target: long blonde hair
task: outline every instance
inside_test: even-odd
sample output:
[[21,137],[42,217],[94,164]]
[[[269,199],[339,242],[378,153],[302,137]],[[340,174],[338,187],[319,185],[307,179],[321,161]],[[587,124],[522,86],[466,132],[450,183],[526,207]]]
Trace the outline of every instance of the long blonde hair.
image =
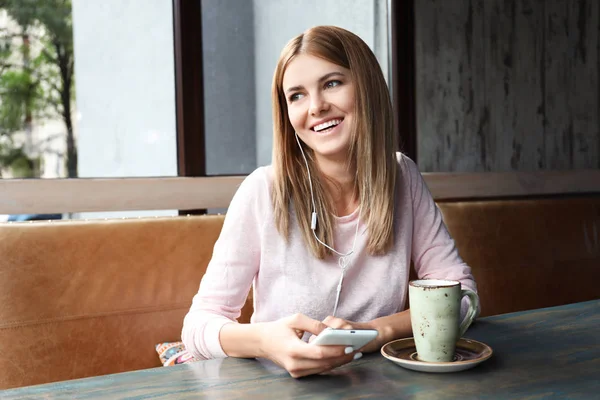
[[[299,54],[312,55],[349,69],[355,92],[355,119],[349,149],[349,165],[355,169],[357,193],[361,205],[360,218],[366,222],[369,236],[367,250],[370,255],[381,255],[390,250],[393,244],[395,185],[398,167],[396,158],[397,140],[394,130],[393,112],[388,89],[382,71],[374,54],[362,39],[347,30],[332,26],[318,26],[310,29],[291,40],[282,51],[274,75],[272,87],[272,103],[274,124],[273,157],[274,180],[272,194],[275,222],[279,233],[288,239],[292,206],[305,242],[316,258],[323,259],[332,252],[316,241],[310,228],[312,207],[307,170],[295,137],[295,132],[289,120],[286,100],[283,89],[283,77],[289,63]],[[333,245],[334,206],[315,161],[313,151],[302,143],[307,158],[312,179],[316,211],[319,217],[315,233],[325,243]]]

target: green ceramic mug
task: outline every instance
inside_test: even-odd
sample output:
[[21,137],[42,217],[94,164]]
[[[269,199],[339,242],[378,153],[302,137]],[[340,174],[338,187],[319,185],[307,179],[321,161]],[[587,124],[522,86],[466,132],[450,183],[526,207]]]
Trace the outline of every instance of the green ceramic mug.
[[[409,295],[411,322],[417,353],[417,360],[428,362],[452,362],[455,353],[456,343],[463,335],[475,318],[479,305],[479,299],[476,293],[470,290],[461,289],[461,285],[459,281],[424,279],[409,282]],[[460,321],[461,302],[464,295],[470,298],[469,309],[464,320]]]

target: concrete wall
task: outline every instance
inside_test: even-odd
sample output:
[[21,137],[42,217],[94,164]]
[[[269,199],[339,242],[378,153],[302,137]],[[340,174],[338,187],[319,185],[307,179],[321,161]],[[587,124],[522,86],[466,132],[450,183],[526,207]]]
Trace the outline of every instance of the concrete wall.
[[422,172],[515,171],[594,169],[600,168],[600,2],[594,1],[465,0],[443,1],[417,0],[415,5],[418,150],[418,163]]

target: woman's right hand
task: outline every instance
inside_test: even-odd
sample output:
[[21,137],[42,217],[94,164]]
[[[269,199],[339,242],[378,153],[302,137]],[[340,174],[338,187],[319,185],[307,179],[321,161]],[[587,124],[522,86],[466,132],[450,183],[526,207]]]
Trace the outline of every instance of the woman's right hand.
[[326,372],[352,361],[355,354],[355,350],[346,354],[346,346],[322,346],[309,344],[301,340],[305,332],[317,335],[328,326],[321,322],[310,318],[302,314],[296,314],[276,321],[261,324],[261,332],[260,352],[262,356],[271,360],[289,372],[292,377],[296,378]]

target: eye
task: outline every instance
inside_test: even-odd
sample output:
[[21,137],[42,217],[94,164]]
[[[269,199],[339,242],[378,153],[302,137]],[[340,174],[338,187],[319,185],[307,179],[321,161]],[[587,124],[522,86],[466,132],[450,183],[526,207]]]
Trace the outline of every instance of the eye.
[[288,97],[288,101],[291,103],[296,101],[300,99],[302,95],[301,93],[293,93]]
[[336,87],[342,84],[342,82],[338,80],[332,80],[325,83],[325,88],[327,88],[327,89]]

